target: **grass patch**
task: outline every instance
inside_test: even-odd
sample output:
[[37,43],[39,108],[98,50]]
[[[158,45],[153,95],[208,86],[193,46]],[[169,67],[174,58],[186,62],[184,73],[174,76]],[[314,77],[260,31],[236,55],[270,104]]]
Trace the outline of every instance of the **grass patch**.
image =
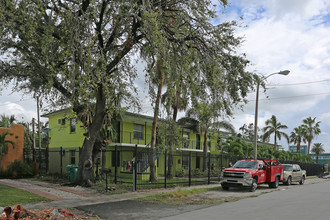
[[320,177],[314,176],[307,176],[306,179],[315,179]]
[[213,191],[221,189],[220,185],[219,187],[206,188],[194,189],[185,189],[179,188],[178,190],[171,192],[161,193],[154,195],[144,197],[135,199],[134,200],[146,202],[157,203],[176,205],[191,205],[212,204],[220,204],[224,202],[220,200],[215,198],[211,198],[206,199],[201,196],[200,198],[198,195],[202,195],[205,192],[209,191]]
[[45,202],[49,201],[53,201],[52,200],[45,198],[27,191],[22,190],[2,185],[0,185],[0,207],[11,206],[18,204],[26,204],[30,203],[31,204],[45,201]]
[[61,178],[58,176],[47,175],[45,176],[36,176],[32,178],[29,178],[29,180],[36,181],[40,181],[49,183],[63,185],[67,185],[71,183],[69,182],[68,178]]
[[[102,180],[95,181],[95,183],[89,188],[103,194],[111,195],[112,194],[120,194],[133,191],[132,190],[132,185],[124,184],[115,184],[112,182],[108,181],[108,188],[116,189],[111,191],[109,191],[111,190],[105,191],[106,186],[106,182],[104,179],[100,179]],[[54,176],[48,175],[50,176],[40,176],[32,178],[29,180],[40,181],[54,184],[65,185],[71,185],[73,184],[69,182],[67,178],[62,178],[55,176]]]
[[132,185],[121,184],[117,183],[119,184],[109,183],[108,181],[108,189],[116,189],[109,191],[111,190],[106,191],[106,181],[104,180],[98,180],[100,181],[96,181],[91,188],[99,192],[100,193],[109,195],[114,194],[120,194],[130,192],[132,192]]
[[[152,182],[146,181],[137,181],[137,189],[142,189],[161,188],[165,188],[165,179],[161,177],[159,177],[156,181]],[[168,179],[166,181],[166,186],[167,188],[176,187],[180,187],[189,186],[189,179],[187,178],[180,178],[174,177],[176,178]],[[206,178],[193,178],[191,181],[191,186],[198,185],[207,185],[208,183],[208,179]],[[128,186],[132,186],[133,182],[134,181],[130,178],[131,179],[126,179],[118,178],[118,182]],[[219,179],[217,178],[211,178],[210,180],[211,184],[214,183],[219,183]]]

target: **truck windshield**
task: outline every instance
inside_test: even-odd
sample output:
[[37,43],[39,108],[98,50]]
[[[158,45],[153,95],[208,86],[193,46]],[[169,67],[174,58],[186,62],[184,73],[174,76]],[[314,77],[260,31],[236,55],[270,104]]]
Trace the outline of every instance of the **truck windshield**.
[[293,166],[291,165],[284,165],[284,171],[293,171]]
[[257,164],[257,162],[249,161],[238,161],[232,166],[235,168],[244,168],[257,169],[258,162]]

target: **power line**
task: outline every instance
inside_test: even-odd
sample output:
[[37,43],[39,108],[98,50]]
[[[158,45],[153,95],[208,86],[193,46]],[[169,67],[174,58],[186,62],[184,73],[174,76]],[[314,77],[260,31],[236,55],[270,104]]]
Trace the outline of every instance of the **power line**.
[[17,103],[27,101],[34,100],[32,99],[28,99],[26,100],[21,100],[12,102],[5,104],[0,105],[0,106],[4,106],[9,105],[15,103]]
[[274,87],[279,86],[290,86],[301,85],[312,84],[319,83],[323,82],[330,81],[330,79],[326,79],[324,80],[315,81],[307,82],[298,83],[286,84],[266,84],[269,86],[276,86]]
[[[330,92],[326,93],[322,93],[314,94],[300,95],[294,96],[282,97],[268,98],[258,99],[261,100],[270,100],[281,99],[285,99],[298,98],[302,97],[315,96],[322,95],[326,95],[330,94]],[[248,100],[251,101],[257,101],[255,100]]]

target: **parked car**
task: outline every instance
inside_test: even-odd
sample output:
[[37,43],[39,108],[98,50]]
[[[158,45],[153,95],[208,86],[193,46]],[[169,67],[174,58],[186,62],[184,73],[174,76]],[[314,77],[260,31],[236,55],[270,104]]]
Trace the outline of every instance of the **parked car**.
[[284,177],[282,182],[287,185],[291,185],[292,182],[299,182],[300,185],[304,184],[306,177],[306,171],[301,169],[299,165],[297,164],[283,164],[284,168]]
[[232,167],[224,169],[220,177],[220,183],[223,189],[223,190],[227,190],[231,187],[248,187],[251,192],[255,191],[257,187],[257,184],[267,183],[271,188],[278,188],[279,182],[283,180],[283,166],[276,160],[238,160]]

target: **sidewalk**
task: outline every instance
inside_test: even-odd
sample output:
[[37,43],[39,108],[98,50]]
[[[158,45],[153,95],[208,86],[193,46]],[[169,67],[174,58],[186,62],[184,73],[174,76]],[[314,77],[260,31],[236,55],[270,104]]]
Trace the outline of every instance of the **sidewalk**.
[[[31,209],[63,208],[70,208],[89,205],[111,202],[115,202],[138,198],[156,194],[164,192],[168,192],[177,190],[177,188],[171,188],[149,189],[139,190],[135,192],[132,192],[120,194],[106,195],[94,192],[88,188],[78,187],[73,187],[61,186],[53,184],[43,182],[20,179],[15,180],[7,179],[0,179],[0,184],[9,186],[32,192],[33,193],[53,200],[55,201],[49,202],[45,202],[34,204],[22,204],[24,208]],[[197,186],[185,187],[185,189],[206,188],[219,186],[219,184],[214,184],[210,185],[201,185]]]

